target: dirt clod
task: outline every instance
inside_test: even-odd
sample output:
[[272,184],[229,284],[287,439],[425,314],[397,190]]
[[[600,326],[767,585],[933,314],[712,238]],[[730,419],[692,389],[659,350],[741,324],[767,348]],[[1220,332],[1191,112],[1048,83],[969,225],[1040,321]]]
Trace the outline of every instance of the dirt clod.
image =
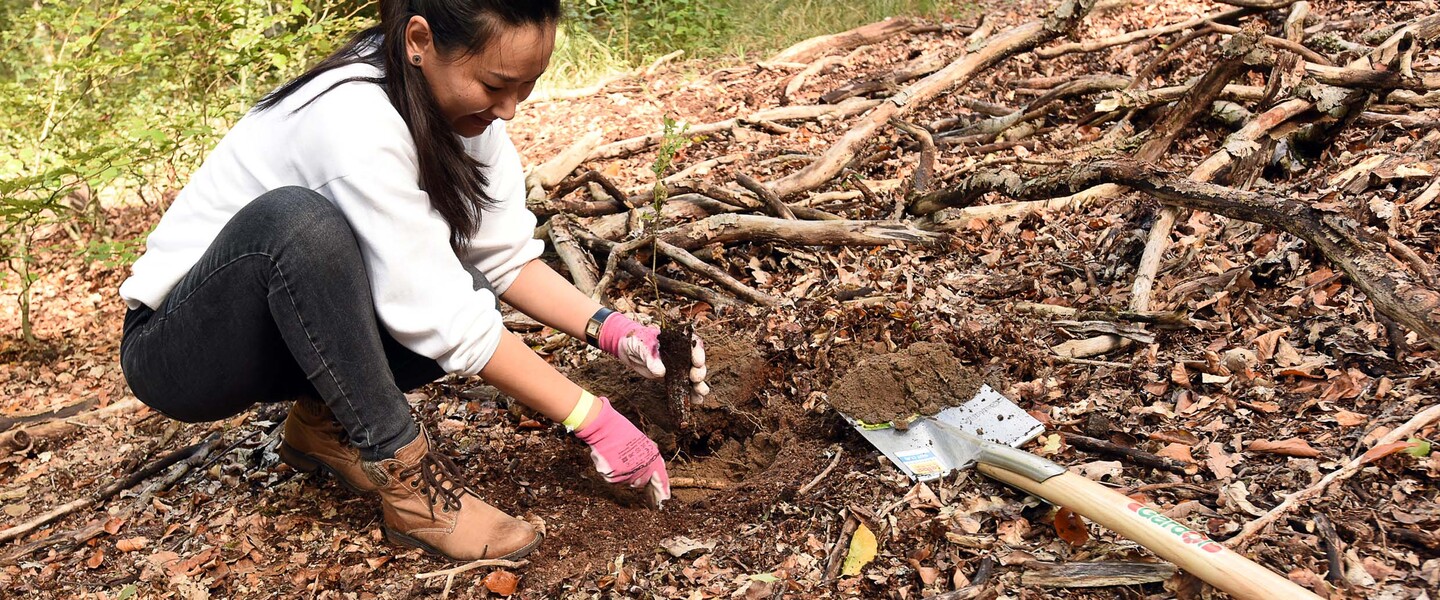
[[914,414],[929,415],[971,399],[984,382],[980,374],[960,363],[947,345],[929,342],[918,342],[898,352],[865,357],[830,387],[829,401],[837,410],[867,423],[880,423],[903,420]]

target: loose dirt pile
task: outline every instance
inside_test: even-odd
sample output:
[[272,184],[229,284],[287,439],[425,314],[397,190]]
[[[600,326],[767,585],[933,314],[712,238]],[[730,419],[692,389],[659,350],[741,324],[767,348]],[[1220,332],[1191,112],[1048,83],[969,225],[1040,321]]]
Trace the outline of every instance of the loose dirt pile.
[[960,362],[946,345],[922,341],[895,353],[871,356],[863,359],[829,388],[830,404],[843,413],[867,423],[881,423],[905,419],[915,414],[932,415],[947,407],[957,405],[973,397],[985,380],[980,374]]

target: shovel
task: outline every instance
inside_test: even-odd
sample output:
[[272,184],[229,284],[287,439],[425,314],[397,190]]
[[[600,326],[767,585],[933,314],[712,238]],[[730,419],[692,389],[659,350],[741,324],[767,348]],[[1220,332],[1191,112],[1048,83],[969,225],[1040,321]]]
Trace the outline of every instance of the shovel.
[[972,465],[984,475],[1086,517],[1134,541],[1209,584],[1237,598],[1262,600],[1319,599],[1317,595],[1232,551],[1202,533],[1164,515],[1159,509],[1135,500],[1036,455],[1014,448],[1027,442],[1043,431],[1043,425],[1001,394],[984,385],[972,400],[929,417],[916,417],[904,424],[868,424],[844,415],[855,428],[913,480],[932,480]]

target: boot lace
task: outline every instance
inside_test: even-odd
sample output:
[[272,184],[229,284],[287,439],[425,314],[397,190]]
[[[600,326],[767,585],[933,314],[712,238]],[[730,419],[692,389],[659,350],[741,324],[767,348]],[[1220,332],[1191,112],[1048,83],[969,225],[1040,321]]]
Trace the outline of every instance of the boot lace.
[[447,456],[432,450],[424,455],[418,462],[402,471],[400,475],[401,479],[408,482],[412,488],[423,488],[429,504],[431,518],[434,519],[435,507],[438,501],[448,510],[455,511],[461,507],[461,497],[470,490],[468,484],[457,465]]

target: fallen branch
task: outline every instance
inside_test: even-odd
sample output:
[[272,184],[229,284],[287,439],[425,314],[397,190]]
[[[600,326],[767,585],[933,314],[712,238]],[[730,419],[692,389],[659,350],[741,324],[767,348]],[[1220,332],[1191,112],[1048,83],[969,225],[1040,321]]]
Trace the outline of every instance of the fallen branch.
[[[758,111],[747,116],[727,119],[712,123],[689,126],[685,134],[692,137],[708,135],[730,130],[746,123],[763,123],[775,121],[815,119],[826,116],[847,116],[867,110],[880,103],[874,100],[855,99],[835,105],[811,105],[782,107]],[[659,143],[664,139],[665,132],[660,131],[625,139],[597,147],[587,156],[586,161],[623,157],[646,149]]]
[[1440,74],[1430,73],[1417,74],[1413,73],[1408,74],[1397,71],[1386,71],[1370,69],[1336,67],[1312,63],[1305,63],[1304,67],[1307,73],[1317,81],[1328,85],[1375,90],[1409,90],[1419,92],[1425,92],[1440,89]]
[[5,432],[17,425],[65,418],[74,416],[93,407],[97,401],[93,398],[67,405],[58,409],[11,417],[7,416],[0,416],[0,432]]
[[1109,311],[1083,310],[1050,304],[1045,304],[1026,302],[1017,302],[1012,306],[1017,310],[1025,312],[1082,321],[1091,321],[1098,320],[1145,323],[1157,325],[1161,328],[1178,329],[1189,326],[1189,320],[1182,311],[1148,311],[1118,310]]
[[833,50],[851,50],[858,47],[883,41],[908,30],[913,24],[908,18],[894,18],[869,24],[839,33],[818,36],[801,41],[773,55],[767,62],[774,63],[790,62],[807,63],[824,54]]
[[656,249],[664,255],[685,267],[708,278],[724,287],[742,299],[761,306],[776,306],[780,300],[758,291],[733,278],[722,270],[704,261],[685,250],[661,240],[656,240]]
[[544,199],[544,190],[553,188],[578,167],[600,142],[604,135],[603,130],[595,129],[549,160],[533,168],[525,177],[525,183],[528,190],[530,199]]
[[775,217],[788,220],[795,220],[796,216],[790,208],[786,205],[773,193],[762,184],[744,173],[737,175],[737,182],[746,189],[756,194]]
[[992,37],[980,50],[966,55],[937,72],[908,86],[875,108],[830,147],[819,159],[802,169],[769,184],[770,189],[781,198],[817,187],[837,176],[865,144],[871,141],[878,129],[892,118],[900,117],[916,107],[926,103],[948,89],[966,82],[982,71],[1014,55],[1028,50],[1073,30],[1094,4],[1094,0],[1064,0],[1048,18],[1023,24]]
[[1305,240],[1342,271],[1370,300],[1379,312],[1414,331],[1433,348],[1440,349],[1440,293],[1417,284],[1403,271],[1395,269],[1393,261],[1383,251],[1385,245],[1366,234],[1358,224],[1341,215],[1326,213],[1304,204],[1268,193],[1245,191],[1170,176],[1159,170],[1127,159],[1100,161],[1026,181],[1017,176],[1007,177],[990,172],[976,174],[971,181],[995,183],[988,191],[970,183],[970,192],[998,191],[1017,198],[1049,197],[1103,183],[1113,183],[1128,186],[1166,203],[1275,227]]
[[[1256,116],[1251,122],[1227,138],[1225,145],[1190,172],[1189,179],[1200,182],[1207,182],[1213,179],[1224,169],[1256,148],[1255,141],[1284,122],[1309,109],[1313,105],[1306,100],[1292,99]],[[1174,223],[1179,215],[1179,207],[1168,206],[1163,209],[1150,231],[1132,287],[1130,309],[1140,311],[1148,310],[1154,281]],[[1105,354],[1130,344],[1124,339],[1110,334],[1065,342],[1053,348],[1057,354],[1074,358],[1083,358]]]
[[1024,564],[1020,584],[1028,586],[1059,588],[1078,588],[1140,585],[1165,581],[1176,573],[1176,568],[1173,564],[1114,561],[1054,563],[1049,562],[1029,561]]
[[1255,9],[1241,8],[1235,10],[1198,17],[1183,22],[1135,31],[1103,39],[1068,43],[1036,50],[1035,55],[1040,58],[1050,59],[1074,52],[1090,52],[1174,33],[1215,23],[1234,21],[1255,13]]
[[738,242],[771,242],[807,246],[879,246],[897,242],[906,243],[928,243],[938,241],[942,235],[933,232],[921,230],[906,222],[889,221],[835,220],[821,221],[789,220],[757,215],[721,214],[690,223],[675,226],[658,233],[658,238],[687,250],[692,250],[708,244]]
[[67,435],[79,427],[78,423],[93,419],[131,412],[147,408],[138,399],[129,398],[112,403],[108,406],[72,416],[42,423],[33,427],[17,429],[0,434],[0,448],[26,448],[38,441]]
[[[922,195],[929,191],[935,170],[936,158],[936,146],[930,131],[917,125],[898,119],[892,119],[890,124],[915,138],[920,147],[918,162],[913,175],[910,194],[915,195]],[[896,214],[894,218],[898,218],[901,216]]]
[[[1368,452],[1351,460],[1339,469],[1328,474],[1318,482],[1297,492],[1287,495],[1281,503],[1264,514],[1249,523],[1234,537],[1225,541],[1226,545],[1238,551],[1246,547],[1257,533],[1263,530],[1298,504],[1318,496],[1334,484],[1348,479],[1367,465],[1384,456],[1373,456]],[[1440,405],[1434,405],[1417,414],[1404,424],[1391,431],[1376,442],[1375,448],[1402,441],[1430,424],[1440,420]]]
[[598,268],[589,253],[585,251],[574,237],[573,228],[574,224],[567,215],[561,214],[550,218],[550,237],[557,254],[570,273],[571,279],[579,290],[588,296],[594,293],[599,279]]
[[808,78],[826,71],[831,68],[844,63],[848,57],[836,56],[828,56],[813,62],[794,76],[787,84],[781,96],[781,103],[787,105],[791,103],[795,94],[801,89]]
[[[7,543],[60,518],[103,502],[113,497],[119,493],[182,461],[191,466],[203,462],[219,441],[221,437],[218,432],[210,435],[200,442],[172,452],[162,457],[136,472],[103,488],[94,495],[78,499],[59,506],[28,521],[0,532],[0,544]],[[188,468],[174,470],[166,480],[172,482],[179,477],[175,474],[188,473]]]
[[1195,465],[1164,457],[1138,449],[1087,436],[1065,432],[1061,432],[1062,438],[1072,446],[1085,451],[1118,457],[1128,464],[1164,470],[1183,475],[1189,475],[1197,472]]
[[913,60],[905,66],[891,70],[888,74],[876,79],[869,79],[853,81],[822,95],[819,99],[823,104],[834,104],[849,98],[879,92],[892,90],[896,87],[933,73],[946,65],[946,61],[936,54],[929,54]]

